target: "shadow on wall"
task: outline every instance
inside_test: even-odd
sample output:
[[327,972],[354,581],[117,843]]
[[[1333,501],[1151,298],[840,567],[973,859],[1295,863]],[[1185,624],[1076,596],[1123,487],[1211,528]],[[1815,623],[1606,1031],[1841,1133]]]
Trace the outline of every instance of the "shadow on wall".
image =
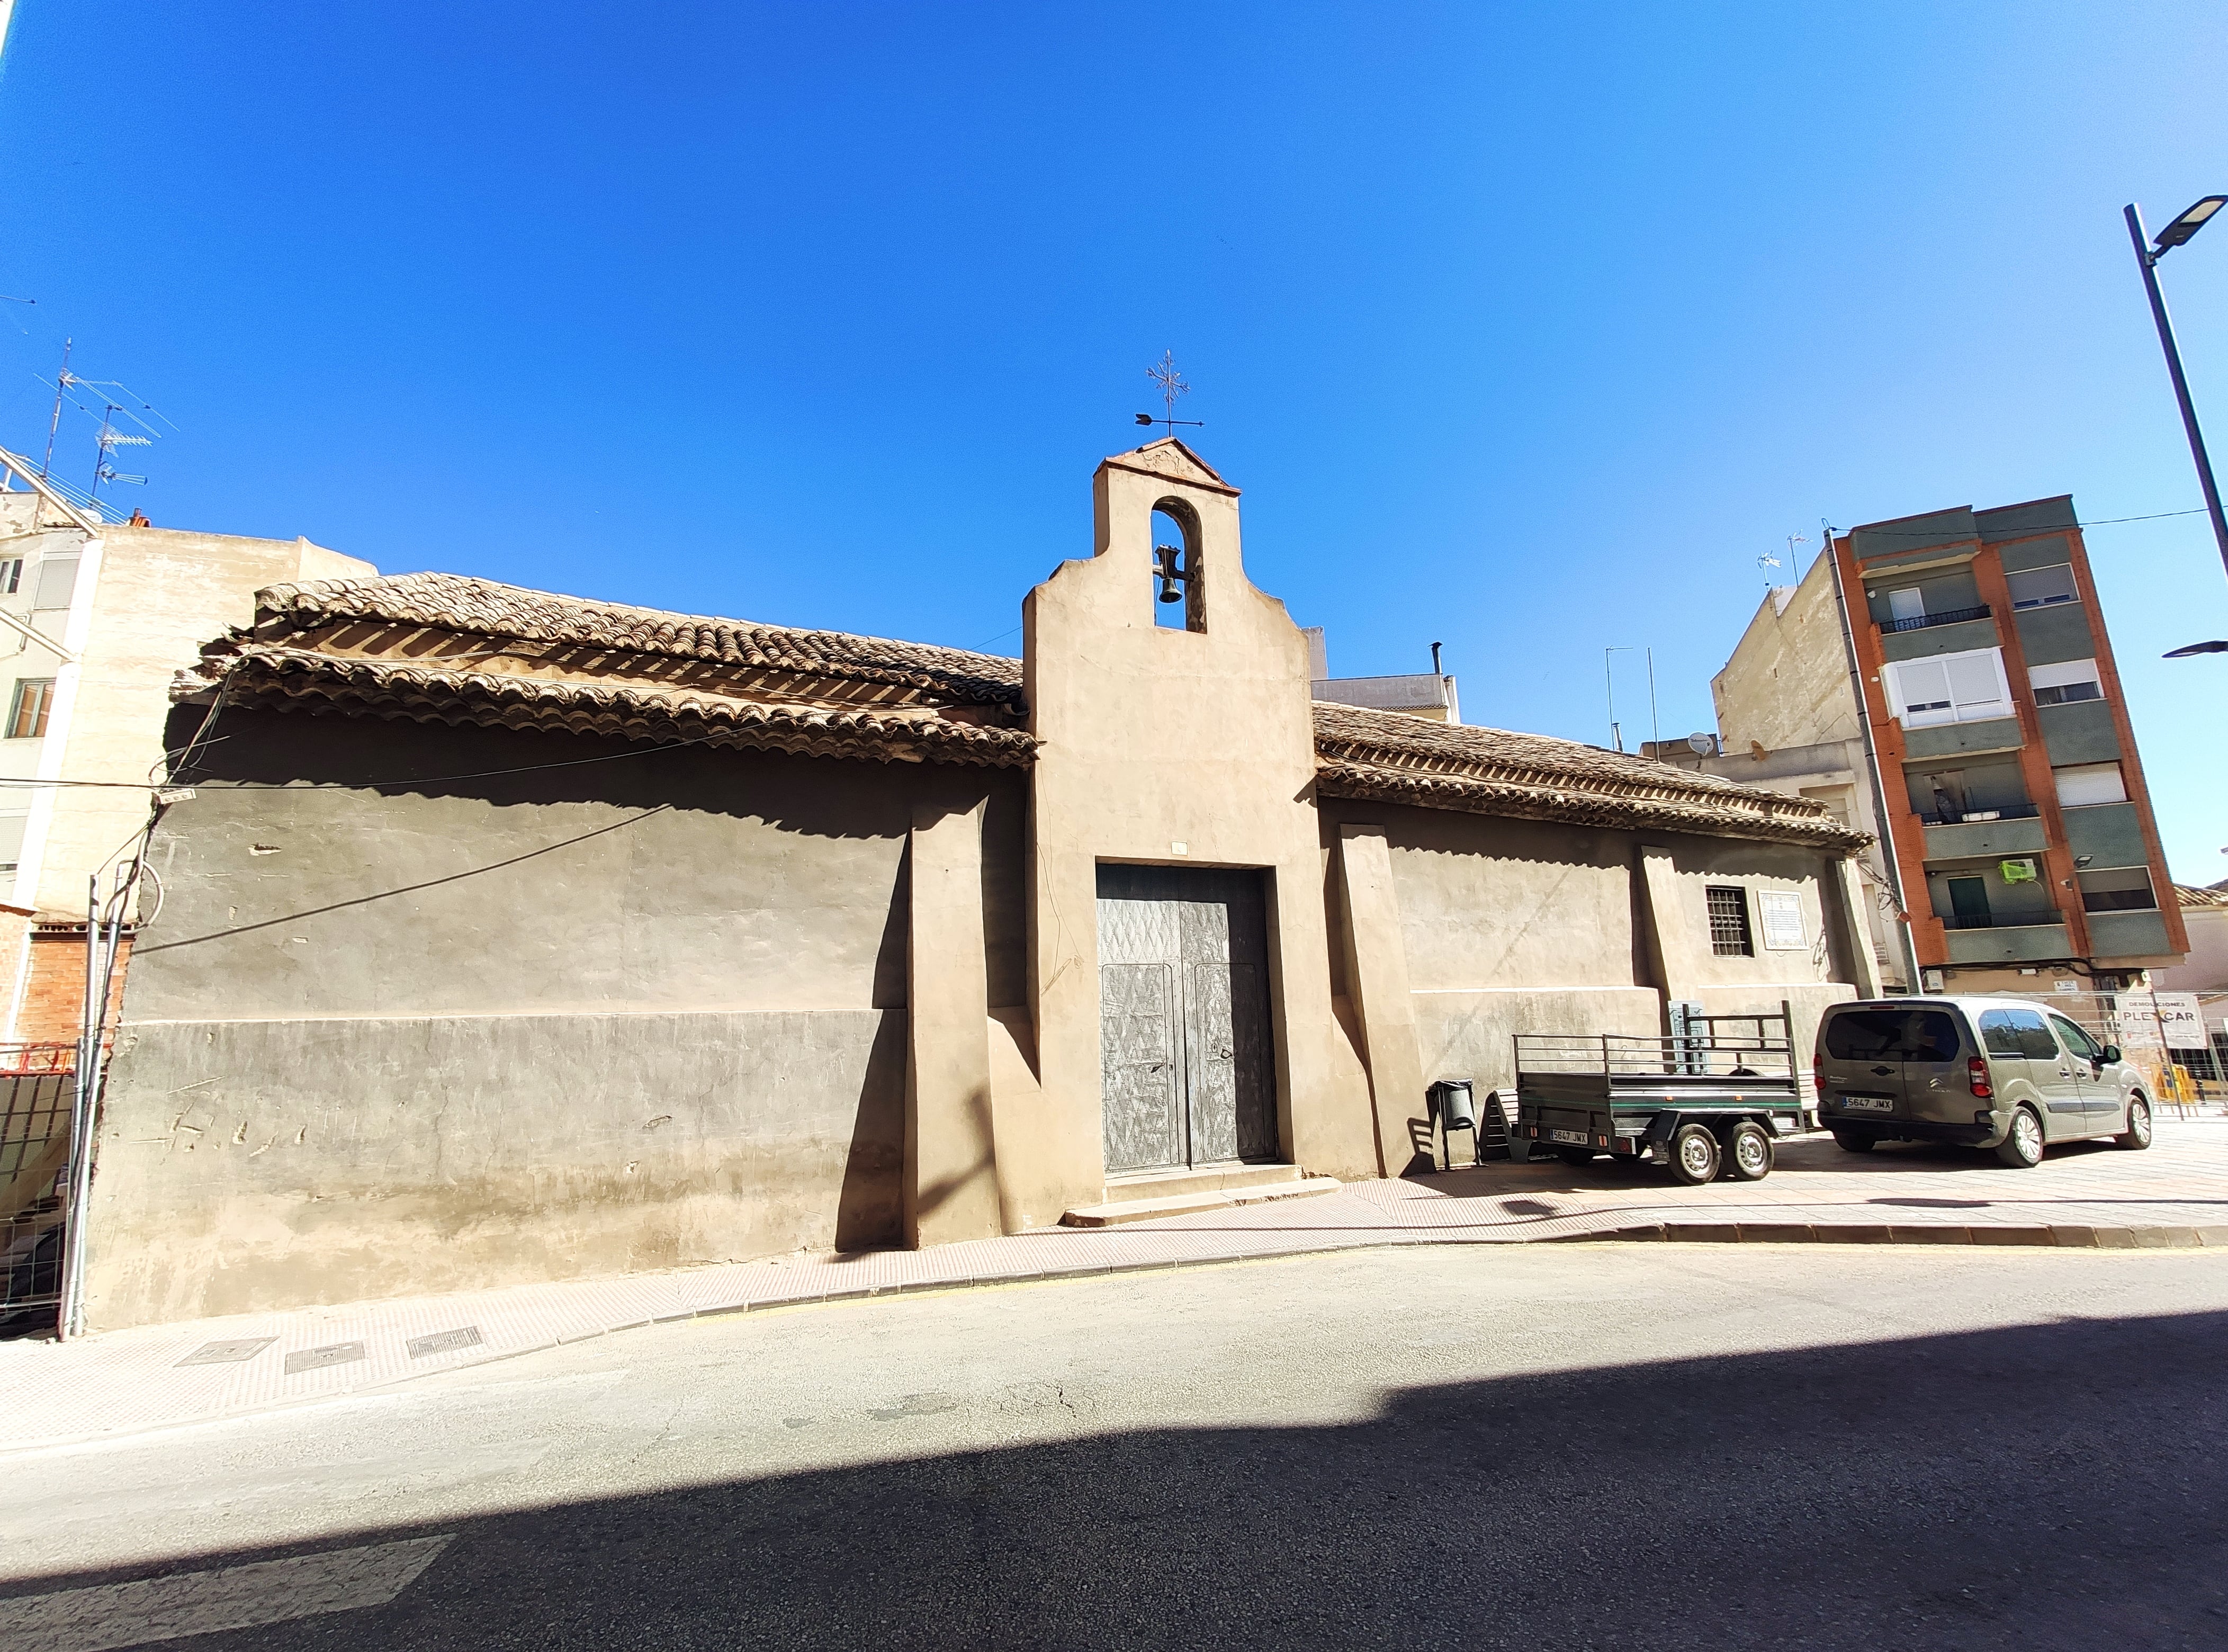
[[[500,805],[583,803],[646,810],[656,806],[761,819],[789,831],[828,837],[904,837],[910,826],[912,803],[947,792],[957,800],[979,795],[986,770],[972,767],[807,757],[714,744],[650,744],[603,737],[229,708],[221,713],[208,742],[176,783],[211,786],[315,785],[435,798],[467,798]],[[174,708],[166,727],[166,745],[175,752],[190,743],[204,714],[203,707]]]
[[[903,1188],[907,1024],[902,1014],[886,1015],[875,1034],[857,1109],[840,1190],[834,1233],[834,1248],[844,1253],[893,1248],[904,1245]],[[902,960],[902,903],[893,906],[893,921]]]
[[[887,1462],[350,1534],[311,1547],[454,1533],[439,1558],[391,1605],[262,1630],[227,1645],[418,1649],[727,1646],[1059,1649],[1541,1648],[2075,1648],[2218,1644],[2228,1610],[2221,1560],[2228,1554],[2228,1422],[2209,1395],[2228,1348],[2228,1314],[2021,1325],[1962,1335],[1410,1388],[1354,1424],[1133,1431],[992,1450],[924,1455],[925,1443],[971,1423],[946,1394],[829,1396],[829,1405],[885,1429]],[[163,1565],[10,1584],[15,1595],[161,1574]],[[271,1550],[194,1560],[196,1566],[275,1558]]]
[[[903,844],[917,803],[942,801],[960,808],[985,795],[983,893],[988,984],[992,1005],[1018,1003],[1024,996],[1026,777],[1017,772],[808,757],[727,747],[657,747],[610,740],[235,709],[220,718],[221,736],[189,771],[206,791],[195,815],[179,814],[165,832],[245,831],[258,817],[253,791],[226,797],[227,787],[357,790],[368,798],[464,799],[503,808],[584,803],[633,815],[579,832],[553,818],[544,842],[530,832],[492,836],[484,862],[426,881],[405,879],[349,899],[188,937],[150,938],[150,952],[466,880],[625,830],[663,813],[684,816],[656,829],[703,854],[703,824],[723,816],[809,839]],[[892,921],[874,964],[874,1003],[893,1006],[905,1002],[903,928],[906,893],[900,874]],[[169,731],[174,750],[192,736],[201,709],[189,706],[173,713]],[[376,848],[368,841],[362,847],[366,871],[375,871]],[[534,868],[548,876],[557,862]]]

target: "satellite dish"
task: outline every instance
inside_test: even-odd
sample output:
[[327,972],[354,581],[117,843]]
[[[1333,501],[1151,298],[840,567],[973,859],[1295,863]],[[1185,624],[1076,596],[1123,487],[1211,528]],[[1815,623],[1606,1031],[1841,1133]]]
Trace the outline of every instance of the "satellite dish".
[[1706,733],[1696,733],[1689,735],[1687,742],[1691,751],[1700,756],[1708,756],[1713,754],[1715,745],[1714,736]]

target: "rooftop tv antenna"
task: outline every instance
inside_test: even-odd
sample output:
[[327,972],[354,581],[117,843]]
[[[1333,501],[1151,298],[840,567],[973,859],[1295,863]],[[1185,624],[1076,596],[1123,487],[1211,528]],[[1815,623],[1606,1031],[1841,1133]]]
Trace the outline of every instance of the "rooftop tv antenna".
[[1178,397],[1189,392],[1190,387],[1176,368],[1171,351],[1165,350],[1161,362],[1147,369],[1147,375],[1160,386],[1165,409],[1164,416],[1157,419],[1149,413],[1141,413],[1134,416],[1137,425],[1149,427],[1156,424],[1165,426],[1171,439],[1177,426],[1203,428],[1204,421],[1178,420],[1174,418],[1173,410]]
[[69,362],[74,339],[66,338],[62,362],[55,381],[56,393],[48,441],[41,471],[41,480],[49,480],[54,447],[63,403],[68,387],[78,381],[69,371]]
[[[1799,554],[1796,547],[1809,543],[1806,535],[1794,534],[1786,537],[1787,550],[1785,564],[1790,570],[1790,579],[1800,567]],[[1775,553],[1766,552],[1756,558],[1758,569],[1777,569],[1783,566],[1782,558]]]
[[114,467],[112,456],[117,447],[151,445],[151,436],[135,435],[116,430],[113,424],[114,414],[125,410],[118,403],[108,402],[104,405],[101,430],[97,439],[98,457],[93,480],[88,497],[97,501],[99,490],[103,482],[145,485],[147,477],[119,473]]

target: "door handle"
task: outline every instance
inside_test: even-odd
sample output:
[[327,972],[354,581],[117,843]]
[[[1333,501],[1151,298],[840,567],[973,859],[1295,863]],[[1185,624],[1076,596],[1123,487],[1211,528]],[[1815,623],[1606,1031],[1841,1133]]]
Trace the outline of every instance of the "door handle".
[[2062,1066],[2058,1070],[2058,1077],[2068,1077],[2071,1076],[2071,1069]]

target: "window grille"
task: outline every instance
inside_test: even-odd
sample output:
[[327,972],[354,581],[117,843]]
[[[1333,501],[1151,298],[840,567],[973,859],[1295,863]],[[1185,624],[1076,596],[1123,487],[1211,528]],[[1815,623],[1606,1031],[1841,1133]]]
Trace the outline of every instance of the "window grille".
[[1745,893],[1740,887],[1709,887],[1706,893],[1713,953],[1721,956],[1753,956],[1753,943]]
[[18,680],[15,684],[5,736],[9,739],[33,739],[44,737],[54,687],[54,679]]

